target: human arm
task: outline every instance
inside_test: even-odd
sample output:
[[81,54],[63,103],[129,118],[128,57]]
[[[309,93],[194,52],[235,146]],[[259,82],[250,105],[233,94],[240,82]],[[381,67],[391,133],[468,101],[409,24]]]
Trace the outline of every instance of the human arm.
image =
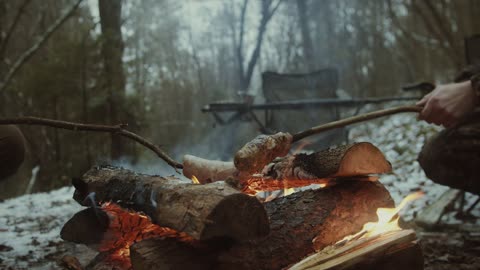
[[451,127],[455,125],[465,116],[472,112],[475,107],[479,102],[479,98],[474,88],[472,81],[468,80],[467,81],[442,85],[438,85],[433,91],[422,98],[417,104],[424,107],[419,116],[419,118],[433,124],[442,125],[446,127]]

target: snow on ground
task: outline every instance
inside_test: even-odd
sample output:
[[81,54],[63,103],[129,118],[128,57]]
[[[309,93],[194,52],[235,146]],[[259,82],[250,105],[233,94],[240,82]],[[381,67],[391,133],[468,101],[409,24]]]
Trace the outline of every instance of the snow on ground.
[[[27,195],[4,201],[0,205],[0,269],[59,269],[55,262],[64,254],[69,254],[79,257],[83,256],[83,263],[92,257],[94,253],[83,246],[63,242],[58,235],[64,223],[74,214],[83,208],[72,199],[74,188],[66,187],[51,192]],[[379,147],[385,154],[388,160],[393,164],[394,174],[381,176],[380,181],[388,188],[397,204],[408,194],[419,189],[424,191],[426,195],[408,206],[402,214],[405,219],[409,220],[424,206],[433,202],[448,188],[434,183],[426,178],[416,159],[427,137],[440,129],[416,120],[415,114],[400,114],[361,124],[350,128],[350,141],[369,141]],[[446,223],[458,223],[451,213],[442,221]],[[475,196],[468,194],[467,201],[471,203]],[[365,111],[372,111],[373,107],[367,107]],[[473,214],[480,216],[478,210]]]
[[47,193],[40,193],[22,196],[4,201],[0,205],[0,269],[32,269],[58,269],[55,262],[58,254],[68,249],[60,238],[60,231],[64,223],[72,216],[82,208],[79,204],[72,199],[74,187],[64,187]]

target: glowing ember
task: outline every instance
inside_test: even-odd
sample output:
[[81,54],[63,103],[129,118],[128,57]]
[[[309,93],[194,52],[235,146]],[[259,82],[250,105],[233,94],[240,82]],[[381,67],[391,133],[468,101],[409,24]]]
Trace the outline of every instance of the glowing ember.
[[127,269],[131,268],[130,259],[130,246],[135,243],[148,238],[176,238],[180,241],[187,242],[193,242],[193,239],[185,233],[181,233],[166,227],[162,227],[152,223],[148,217],[142,214],[124,209],[117,205],[112,203],[104,203],[101,208],[109,217],[109,226],[101,242],[96,249],[101,252],[108,252],[109,256],[106,260],[117,265],[121,265]]
[[277,180],[269,178],[255,177],[257,178],[252,178],[247,180],[241,192],[251,195],[255,195],[259,192],[266,191],[284,190],[308,186],[314,184],[320,185],[320,187],[325,187],[330,179],[297,180],[299,179],[292,180]]
[[402,209],[410,202],[420,198],[424,195],[424,191],[419,191],[408,195],[408,196],[403,199],[401,203],[395,208],[378,208],[377,210],[378,222],[369,222],[364,225],[361,231],[353,235],[348,236],[338,242],[343,244],[349,241],[356,239],[371,237],[379,235],[388,232],[392,231],[401,230],[398,224],[399,217],[394,218],[399,212]]
[[192,175],[191,179],[193,184],[200,184],[199,180],[198,179],[195,175]]

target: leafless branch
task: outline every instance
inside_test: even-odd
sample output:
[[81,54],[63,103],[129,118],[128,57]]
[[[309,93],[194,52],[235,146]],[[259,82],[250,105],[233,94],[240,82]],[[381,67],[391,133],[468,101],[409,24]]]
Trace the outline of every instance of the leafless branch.
[[7,125],[11,124],[18,125],[33,125],[46,126],[55,128],[66,129],[74,131],[84,131],[103,132],[115,134],[131,139],[148,148],[155,153],[169,165],[176,169],[182,169],[183,165],[170,158],[165,152],[156,145],[148,141],[144,138],[135,133],[129,131],[125,129],[126,125],[122,124],[112,126],[109,125],[86,124],[57,120],[34,117],[19,117],[15,118],[0,118],[0,125]]
[[32,0],[25,0],[20,7],[17,12],[11,25],[7,31],[7,33],[4,39],[0,45],[0,57],[3,57],[4,53],[10,38],[22,16],[23,15],[26,8],[31,1]]
[[412,5],[413,11],[417,13],[422,20],[426,28],[429,32],[435,36],[435,38],[439,43],[441,47],[447,55],[449,55],[452,62],[457,68],[461,68],[461,63],[457,57],[456,52],[455,54],[455,49],[451,47],[449,42],[445,42],[445,38],[440,31],[435,25],[435,23],[430,21],[429,17],[423,9],[419,5],[418,1],[412,1]]
[[[237,48],[236,47],[237,53],[237,59],[239,66],[241,78],[240,77],[241,83],[242,87],[245,79],[245,76],[243,64],[244,60],[243,51],[243,46],[244,36],[245,24],[246,8],[248,4],[248,0],[244,0],[241,11],[240,18],[240,25],[239,40]],[[245,89],[240,89],[243,90],[247,90]]]
[[2,82],[0,82],[0,92],[2,92],[8,85],[13,77],[19,70],[34,54],[62,24],[71,16],[78,7],[83,0],[78,0],[64,15],[59,18],[46,30],[36,43],[22,54],[16,61],[9,70],[6,75]]

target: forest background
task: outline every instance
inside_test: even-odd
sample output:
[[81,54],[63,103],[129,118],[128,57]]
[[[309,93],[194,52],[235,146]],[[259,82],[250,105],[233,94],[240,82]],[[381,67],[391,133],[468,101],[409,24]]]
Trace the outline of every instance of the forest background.
[[[203,105],[216,101],[225,100],[240,101],[240,92],[255,96],[255,102],[262,102],[261,73],[267,71],[286,73],[304,73],[327,67],[337,68],[340,75],[340,89],[354,97],[379,97],[404,95],[400,89],[402,85],[418,81],[447,82],[465,65],[464,38],[480,33],[480,0],[305,0],[147,0],[131,1],[109,0],[0,0],[0,117],[35,116],[78,122],[105,124],[128,123],[128,129],[142,135],[160,146],[179,160],[183,154],[195,154],[203,157],[225,159],[240,145],[259,132],[249,122],[218,126],[212,116],[201,112]],[[71,177],[79,176],[94,164],[111,163],[132,167],[146,173],[168,174],[173,171],[147,149],[128,141],[105,134],[74,132],[36,126],[21,126],[28,145],[27,159],[17,174],[0,184],[0,200],[28,193],[49,190],[70,184]]]

